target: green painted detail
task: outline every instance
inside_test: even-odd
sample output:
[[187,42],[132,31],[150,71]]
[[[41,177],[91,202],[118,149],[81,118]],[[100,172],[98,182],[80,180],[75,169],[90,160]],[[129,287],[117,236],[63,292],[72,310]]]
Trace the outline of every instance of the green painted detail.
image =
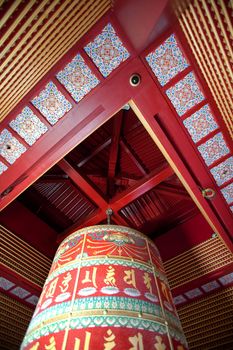
[[72,304],[70,300],[69,302],[64,302],[53,306],[44,310],[37,315],[33,317],[29,325],[28,331],[26,332],[29,332],[34,328],[42,323],[42,321],[46,322],[48,320],[57,316],[69,313],[71,310],[71,308]]
[[[79,317],[71,317],[69,325],[71,329],[80,329],[90,327],[123,327],[128,328],[141,329],[154,332],[158,332],[162,334],[166,334],[166,326],[163,325],[154,321],[131,317],[125,316],[115,317],[117,316],[86,316],[82,317],[78,316]],[[38,339],[43,336],[46,335],[57,333],[65,329],[68,325],[68,321],[58,321],[51,324],[43,327],[25,336],[22,346],[23,348],[33,341]]]
[[93,297],[76,299],[73,306],[71,311],[71,302],[65,302],[51,307],[43,311],[34,317],[31,322],[28,331],[30,331],[37,326],[43,321],[47,321],[55,317],[75,311],[96,310],[106,309],[117,310],[124,310],[137,312],[141,312],[151,314],[161,318],[163,317],[162,310],[160,306],[153,303],[137,299],[120,297],[114,296],[104,296],[102,297]]
[[141,312],[150,314],[155,315],[162,318],[162,310],[160,306],[149,302],[137,299],[112,296],[110,297],[95,297],[79,299],[75,300],[73,309],[74,311],[83,310],[101,309],[118,310]]

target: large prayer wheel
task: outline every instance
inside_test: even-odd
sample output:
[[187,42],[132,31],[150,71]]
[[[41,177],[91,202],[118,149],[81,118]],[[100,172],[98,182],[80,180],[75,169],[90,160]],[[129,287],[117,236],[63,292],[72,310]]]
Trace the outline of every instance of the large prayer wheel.
[[50,271],[34,314],[23,342],[21,349],[78,350],[166,350],[170,349],[179,350],[188,349],[173,302],[158,250],[152,241],[137,231],[125,227],[110,225],[103,225],[86,228],[74,233],[63,241],[56,254]]

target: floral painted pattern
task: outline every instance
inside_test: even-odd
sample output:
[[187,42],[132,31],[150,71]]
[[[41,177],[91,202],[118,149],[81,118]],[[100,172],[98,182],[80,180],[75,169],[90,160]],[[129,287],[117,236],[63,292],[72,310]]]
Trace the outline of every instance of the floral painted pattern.
[[161,85],[163,86],[167,83],[180,72],[189,66],[189,65],[181,50],[178,45],[177,41],[173,33],[167,40],[152,52],[146,56],[146,60],[148,63],[154,74],[157,78]]
[[99,84],[99,80],[97,78],[86,64],[80,54],[78,54],[65,68],[56,75],[57,79],[61,82],[71,95],[77,103],[95,87]]
[[111,24],[107,24],[99,35],[91,42],[84,48],[86,52],[93,61],[100,71],[105,78],[124,61],[129,57],[129,53],[116,33],[114,29]]

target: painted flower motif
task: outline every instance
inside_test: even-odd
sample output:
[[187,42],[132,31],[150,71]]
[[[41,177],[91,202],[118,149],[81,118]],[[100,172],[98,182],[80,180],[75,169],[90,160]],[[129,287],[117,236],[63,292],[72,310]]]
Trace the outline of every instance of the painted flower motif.
[[33,145],[41,136],[42,135],[47,132],[48,129],[46,125],[40,121],[40,120],[32,111],[29,107],[25,107],[21,113],[16,117],[16,119],[11,121],[10,123],[10,127],[18,133],[29,145]]
[[146,56],[146,60],[150,67],[162,86],[163,86],[179,73],[189,66],[189,65],[181,51],[178,44],[174,34],[172,34],[167,40],[152,52]]
[[77,103],[88,94],[93,88],[99,84],[99,80],[97,78],[90,69],[85,63],[81,55],[79,53],[62,71],[57,74],[57,78],[64,86],[74,99]]
[[26,147],[21,144],[7,129],[4,129],[0,134],[0,152],[1,156],[5,158],[10,164],[12,164],[26,151]]
[[36,97],[32,100],[33,105],[36,107],[49,122],[49,123],[53,125],[69,111],[72,107],[71,103],[64,97],[53,82],[49,82],[43,91]]
[[201,102],[204,98],[204,97],[199,87],[193,72],[192,72],[188,74],[181,80],[176,84],[166,91],[166,93],[171,102],[176,110],[179,116],[181,116],[188,111],[188,110],[196,105]]
[[193,141],[196,143],[206,136],[211,132],[217,129],[218,125],[215,120],[212,114],[208,105],[206,105],[193,114],[188,118],[187,118],[183,121],[184,125],[188,131]]
[[199,146],[198,145],[198,149],[202,157],[207,165],[209,166],[217,160],[221,158],[223,156],[229,153],[229,149],[224,140],[222,133],[218,133],[218,134]]
[[215,180],[218,185],[219,186],[223,185],[226,182],[232,179],[233,177],[233,157],[231,157],[226,160],[218,165],[214,167],[210,170]]
[[93,61],[100,71],[105,78],[124,61],[129,57],[129,53],[117,35],[114,29],[111,24],[107,24],[99,35],[91,42],[84,48],[86,52]]

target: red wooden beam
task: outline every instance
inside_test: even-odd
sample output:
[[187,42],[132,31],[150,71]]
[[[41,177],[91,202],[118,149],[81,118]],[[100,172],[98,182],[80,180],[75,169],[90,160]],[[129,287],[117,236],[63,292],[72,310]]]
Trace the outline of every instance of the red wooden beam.
[[114,177],[115,176],[117,160],[118,159],[119,145],[120,136],[122,125],[123,116],[124,110],[121,110],[120,116],[118,113],[114,118],[113,124],[113,128],[112,137],[110,152],[109,159],[108,176],[110,179]]
[[120,144],[123,149],[129,156],[133,162],[141,172],[143,175],[147,175],[148,173],[148,172],[143,165],[141,161],[137,155],[130,146],[127,142],[127,141],[122,138],[120,141]]
[[138,182],[137,186],[132,189],[132,188],[120,195],[115,197],[111,202],[110,200],[110,206],[113,210],[114,212],[119,210],[136,199],[140,196],[147,192],[174,174],[174,172],[170,166],[169,166],[164,169],[158,173],[155,174],[146,180],[147,179],[143,179]]
[[95,149],[92,153],[77,164],[78,167],[82,167],[83,165],[89,161],[95,156],[99,153],[109,145],[110,145],[111,141],[111,138],[110,138],[107,140],[102,144]]
[[169,166],[160,172],[155,174],[144,182],[140,180],[136,188],[132,188],[124,193],[123,195],[117,196],[109,203],[108,203],[92,188],[90,184],[85,181],[67,161],[63,160],[58,163],[58,164],[70,177],[80,188],[80,185],[82,189],[91,199],[93,194],[93,201],[100,207],[98,211],[86,218],[81,222],[72,225],[69,229],[65,231],[59,236],[57,241],[58,243],[62,240],[69,234],[80,228],[98,224],[100,222],[106,219],[106,210],[110,207],[113,211],[113,218],[116,223],[121,225],[128,226],[128,223],[118,213],[119,210],[134,200],[138,197],[151,189],[166,179],[170,176],[174,174],[173,170]]
[[97,206],[101,208],[105,208],[108,204],[105,200],[89,183],[89,182],[80,175],[65,159],[63,159],[57,163],[59,166],[72,180]]
[[156,193],[159,193],[167,195],[175,198],[182,199],[191,200],[191,198],[188,194],[183,187],[174,186],[170,185],[163,183],[165,184],[162,184],[156,188]]

